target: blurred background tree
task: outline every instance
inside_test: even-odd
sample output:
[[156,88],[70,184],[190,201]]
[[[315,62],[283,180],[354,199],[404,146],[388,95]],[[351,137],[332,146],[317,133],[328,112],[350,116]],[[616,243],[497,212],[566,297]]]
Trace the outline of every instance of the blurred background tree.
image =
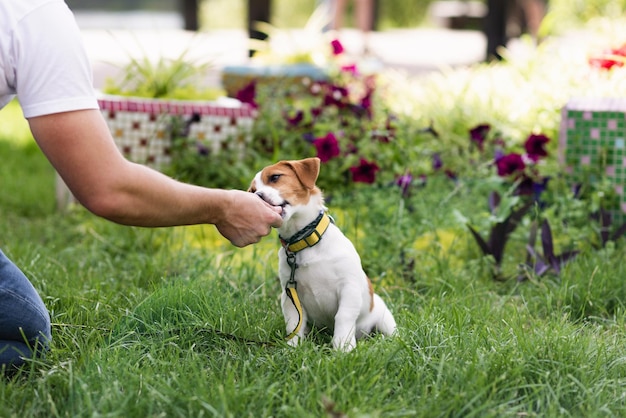
[[[560,33],[567,30],[578,27],[591,20],[602,17],[611,18],[623,17],[626,10],[626,0],[548,0],[548,13],[541,28],[543,36]],[[428,9],[435,0],[378,0],[377,29],[381,30],[393,28],[414,27],[428,25]],[[197,0],[200,30],[232,28],[246,28],[247,0]],[[171,11],[181,13],[188,0],[65,0],[73,10],[99,10],[114,11],[137,10]],[[314,9],[321,0],[272,0],[271,21],[275,26],[287,28],[303,26]],[[349,9],[346,13],[345,26],[354,28],[353,15]],[[487,0],[472,0],[485,3]],[[453,0],[437,0],[446,2]]]

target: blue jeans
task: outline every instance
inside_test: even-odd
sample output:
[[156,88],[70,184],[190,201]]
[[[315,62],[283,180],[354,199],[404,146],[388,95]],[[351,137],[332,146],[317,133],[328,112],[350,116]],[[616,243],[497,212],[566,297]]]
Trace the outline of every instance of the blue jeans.
[[41,355],[48,349],[51,338],[51,326],[49,314],[41,298],[21,270],[6,257],[0,249],[0,376],[2,369],[9,370],[22,365],[26,359]]

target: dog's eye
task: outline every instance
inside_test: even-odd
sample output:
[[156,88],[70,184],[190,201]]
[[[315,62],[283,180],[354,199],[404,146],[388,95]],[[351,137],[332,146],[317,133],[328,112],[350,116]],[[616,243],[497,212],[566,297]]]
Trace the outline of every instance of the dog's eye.
[[274,174],[269,176],[269,183],[274,183],[278,182],[278,181],[282,175],[280,174]]

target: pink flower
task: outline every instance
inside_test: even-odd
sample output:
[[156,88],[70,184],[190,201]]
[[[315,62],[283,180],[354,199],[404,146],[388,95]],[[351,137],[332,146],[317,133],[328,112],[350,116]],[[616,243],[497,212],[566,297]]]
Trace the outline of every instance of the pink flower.
[[345,65],[341,66],[340,70],[345,73],[352,74],[350,75],[356,76],[359,74],[357,65],[355,64],[347,64],[349,65]]
[[359,165],[350,167],[350,169],[352,176],[354,182],[360,182],[369,184],[373,184],[376,179],[376,172],[380,170],[380,167],[374,162],[369,162],[361,157]]
[[333,53],[335,56],[342,54],[345,50],[342,44],[338,39],[335,39],[331,41],[331,45]]
[[320,158],[321,162],[326,162],[335,157],[339,156],[340,152],[339,144],[335,135],[330,131],[326,136],[317,138],[313,141],[313,145],[316,147],[317,153],[317,157]]

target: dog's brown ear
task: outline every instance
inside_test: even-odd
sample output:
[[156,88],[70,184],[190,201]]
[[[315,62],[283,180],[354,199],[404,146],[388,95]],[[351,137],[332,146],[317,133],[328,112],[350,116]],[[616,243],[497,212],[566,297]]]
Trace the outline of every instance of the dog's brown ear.
[[320,171],[320,159],[316,157],[301,160],[291,161],[288,162],[291,167],[300,181],[305,187],[309,189],[313,189],[314,187]]
[[248,192],[255,193],[256,191],[256,184],[255,180],[253,180],[250,185],[247,191]]

